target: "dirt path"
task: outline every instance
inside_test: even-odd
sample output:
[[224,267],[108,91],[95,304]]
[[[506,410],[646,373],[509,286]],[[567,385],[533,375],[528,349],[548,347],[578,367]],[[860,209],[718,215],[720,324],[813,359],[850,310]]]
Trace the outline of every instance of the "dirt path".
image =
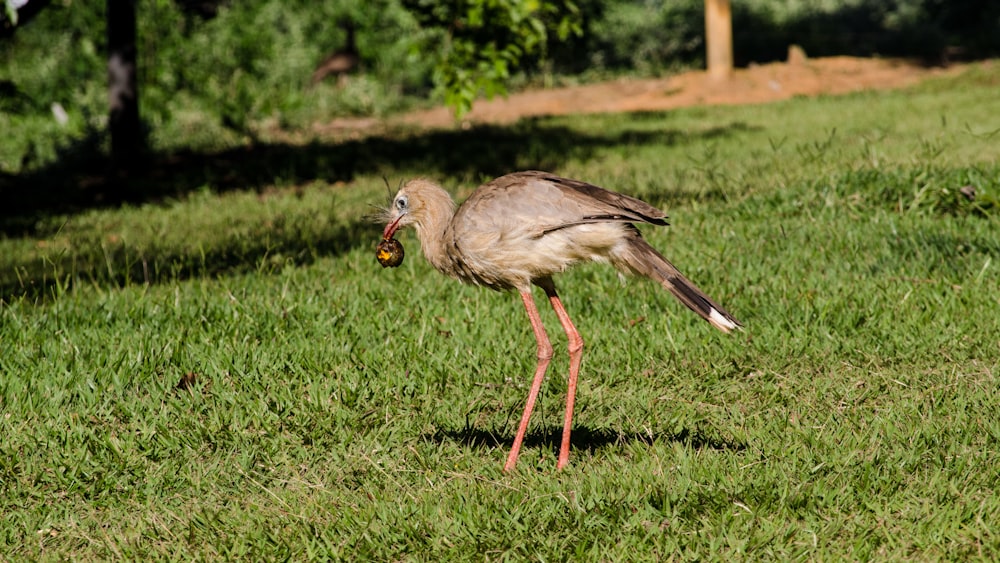
[[[489,101],[476,101],[472,112],[465,117],[463,125],[478,123],[509,123],[528,116],[672,109],[688,106],[763,103],[799,96],[846,93],[860,90],[901,88],[915,84],[930,77],[952,75],[962,72],[968,65],[960,64],[947,67],[928,67],[901,60],[840,57],[810,59],[798,56],[785,63],[773,63],[735,70],[731,79],[721,82],[712,81],[703,71],[693,71],[658,79],[634,80],[628,79],[596,84],[522,92]],[[456,125],[449,108],[440,107],[393,117],[386,122],[373,119],[338,119],[317,127],[317,132],[343,132],[365,130],[391,124],[415,125],[430,128],[448,128]]]

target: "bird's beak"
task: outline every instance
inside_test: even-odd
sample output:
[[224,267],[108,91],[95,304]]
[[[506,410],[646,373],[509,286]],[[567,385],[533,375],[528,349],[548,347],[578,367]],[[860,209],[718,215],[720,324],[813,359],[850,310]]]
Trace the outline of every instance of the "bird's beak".
[[400,221],[404,216],[404,214],[400,214],[399,216],[385,227],[383,234],[383,239],[387,240],[391,238],[398,229]]

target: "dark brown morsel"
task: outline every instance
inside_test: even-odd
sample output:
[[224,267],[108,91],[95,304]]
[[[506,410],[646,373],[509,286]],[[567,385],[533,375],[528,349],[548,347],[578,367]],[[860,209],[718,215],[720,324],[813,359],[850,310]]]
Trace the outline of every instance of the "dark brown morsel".
[[384,267],[397,267],[402,263],[404,256],[404,250],[402,244],[394,237],[389,239],[384,239],[378,244],[376,254],[378,262]]

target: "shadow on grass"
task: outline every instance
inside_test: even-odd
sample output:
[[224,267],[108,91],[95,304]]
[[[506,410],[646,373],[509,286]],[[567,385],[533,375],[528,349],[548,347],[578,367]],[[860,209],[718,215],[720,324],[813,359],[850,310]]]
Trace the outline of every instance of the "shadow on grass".
[[598,150],[615,147],[656,145],[667,146],[740,133],[754,128],[739,122],[695,132],[675,129],[629,130],[627,122],[641,123],[660,114],[639,113],[623,116],[624,128],[595,134],[578,131],[543,118],[527,119],[509,126],[483,125],[466,130],[446,130],[373,137],[341,142],[314,142],[306,144],[261,143],[218,151],[201,152],[188,150],[148,155],[128,173],[111,172],[100,148],[102,140],[93,135],[62,151],[60,159],[43,168],[20,175],[0,175],[0,195],[5,203],[0,212],[0,232],[9,236],[39,235],[45,218],[90,209],[184,197],[191,192],[207,188],[216,192],[239,190],[259,191],[274,186],[301,184],[313,181],[348,182],[360,174],[387,174],[418,169],[425,175],[465,178],[495,177],[516,170],[532,169],[553,170],[569,159],[590,159]]
[[118,288],[136,284],[151,284],[259,272],[276,271],[289,264],[307,265],[324,256],[338,255],[352,248],[368,244],[373,250],[381,229],[363,220],[339,224],[317,236],[303,236],[302,232],[279,233],[271,238],[234,236],[220,244],[195,250],[153,246],[141,248],[120,243],[115,245],[95,243],[75,252],[49,255],[21,263],[0,257],[0,303],[26,298],[32,301],[44,301],[58,297],[65,290],[75,285],[90,285],[108,288]]
[[[753,128],[741,122],[695,132],[666,128],[649,131],[649,120],[663,115],[625,114],[615,129],[596,133],[582,132],[544,118],[525,120],[510,126],[485,125],[462,131],[453,130],[380,136],[342,142],[315,142],[307,144],[259,144],[212,152],[183,151],[148,155],[145,161],[124,174],[110,172],[98,138],[86,138],[51,165],[22,175],[0,175],[0,235],[42,239],[56,234],[69,216],[92,209],[179,199],[206,189],[216,193],[238,190],[256,192],[317,181],[347,182],[362,174],[383,174],[394,182],[413,171],[445,181],[454,180],[471,187],[480,179],[523,169],[557,170],[567,159],[588,159],[607,149],[672,145],[737,134]],[[106,244],[101,233],[87,233],[95,241],[74,240],[73,249],[55,257],[38,253],[0,258],[0,300],[9,301],[21,297],[46,299],[69,284],[84,282],[100,286],[119,287],[134,283],[152,284],[194,277],[223,275],[267,268],[272,257],[282,256],[283,264],[308,264],[320,257],[335,255],[374,242],[377,230],[360,216],[321,233],[305,232],[295,226],[256,225],[191,255],[191,250],[155,244],[142,248]],[[679,199],[709,196],[676,193],[667,185],[653,197],[676,204]]]
[[[746,444],[734,442],[707,434],[699,429],[683,429],[679,432],[671,434],[651,433],[638,433],[626,434],[606,428],[597,429],[584,426],[573,427],[571,435],[571,446],[572,450],[592,452],[614,445],[625,445],[638,442],[651,445],[656,442],[667,442],[678,443],[697,449],[708,449],[722,451],[742,451],[747,448]],[[447,441],[461,443],[474,448],[509,447],[513,440],[513,436],[468,427],[458,430],[438,430],[424,438],[440,443]],[[525,436],[524,447],[546,447],[558,453],[562,437],[562,428],[551,427],[535,432],[530,432]]]

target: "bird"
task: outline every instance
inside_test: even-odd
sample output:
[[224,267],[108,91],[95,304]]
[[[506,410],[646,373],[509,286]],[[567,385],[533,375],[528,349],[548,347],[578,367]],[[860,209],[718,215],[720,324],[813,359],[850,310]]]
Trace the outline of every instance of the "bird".
[[383,240],[392,240],[397,230],[414,227],[424,256],[439,272],[463,282],[499,291],[518,291],[527,314],[537,343],[535,372],[518,428],[504,467],[506,473],[515,468],[531,414],[553,352],[532,293],[532,285],[542,288],[568,339],[569,367],[566,404],[557,470],[568,465],[573,408],[584,343],[557,293],[553,276],[581,263],[592,261],[608,263],[623,273],[650,278],[717,329],[727,333],[743,325],[698,288],[643,238],[635,224],[668,225],[666,213],[646,202],[581,181],[533,170],[506,174],[478,187],[459,207],[445,188],[423,177],[405,182],[377,217],[384,223]]

